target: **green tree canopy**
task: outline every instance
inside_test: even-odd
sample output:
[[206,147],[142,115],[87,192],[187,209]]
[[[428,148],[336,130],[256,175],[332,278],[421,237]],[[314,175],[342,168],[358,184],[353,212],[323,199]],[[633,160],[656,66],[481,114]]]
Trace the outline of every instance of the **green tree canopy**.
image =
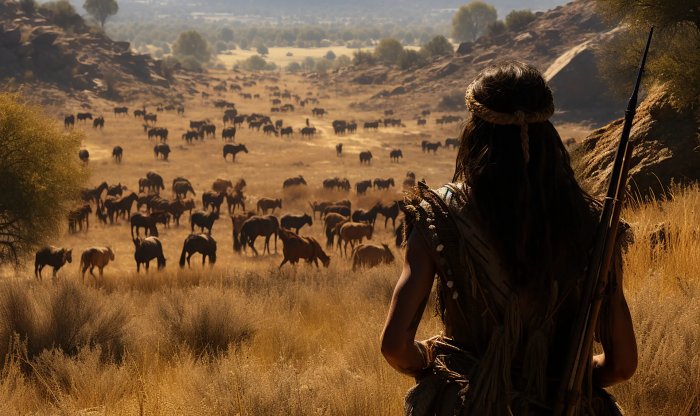
[[535,19],[535,15],[529,10],[513,10],[506,16],[505,20],[505,24],[509,30],[517,32],[522,30],[530,23]]
[[267,47],[267,46],[261,44],[256,47],[256,51],[259,55],[264,56],[269,54],[269,50]]
[[403,69],[408,69],[421,66],[425,64],[426,60],[424,54],[412,49],[404,49],[401,54],[399,58],[398,65]]
[[433,37],[430,41],[421,47],[421,53],[428,57],[442,56],[446,55],[450,55],[454,53],[454,49],[452,45],[446,37],[441,35],[436,35],[438,36]]
[[76,12],[75,8],[70,3],[68,0],[59,0],[55,1],[50,1],[40,5],[40,11],[54,23],[59,26],[65,29],[71,28],[83,24],[83,19]]
[[83,7],[87,12],[89,14],[99,22],[103,29],[105,24],[108,18],[117,14],[119,9],[118,3],[114,0],[86,0]]
[[78,159],[81,136],[74,131],[65,131],[53,121],[43,116],[43,110],[24,104],[17,94],[0,94],[0,171],[0,263],[16,262],[56,236],[65,225],[67,212],[79,198],[79,192],[88,174]]
[[474,0],[468,4],[460,7],[453,17],[452,22],[453,38],[459,41],[474,41],[486,31],[489,25],[497,20],[497,10],[492,6],[480,1]]
[[331,50],[329,50],[324,56],[326,60],[332,61],[336,59],[336,54]]
[[502,21],[501,20],[497,20],[489,25],[487,29],[487,31],[488,35],[493,37],[501,35],[507,32],[507,28],[506,24]]
[[652,49],[647,66],[647,74],[658,83],[665,84],[681,106],[700,107],[700,48],[700,0],[597,0],[603,15],[623,22],[624,31],[607,45],[600,62],[601,68],[615,90],[630,92],[634,71],[638,63],[646,38],[646,34],[652,25],[657,28],[652,45]]
[[173,54],[178,58],[192,57],[202,62],[208,62],[212,56],[207,42],[200,33],[194,30],[190,30],[181,33],[173,46]]
[[386,38],[381,40],[375,49],[375,54],[378,60],[383,63],[388,64],[397,64],[402,53],[404,49],[402,45],[398,40],[391,38]]
[[228,27],[223,27],[225,28],[222,28],[219,34],[220,39],[225,42],[230,42],[234,41],[234,33],[232,29]]

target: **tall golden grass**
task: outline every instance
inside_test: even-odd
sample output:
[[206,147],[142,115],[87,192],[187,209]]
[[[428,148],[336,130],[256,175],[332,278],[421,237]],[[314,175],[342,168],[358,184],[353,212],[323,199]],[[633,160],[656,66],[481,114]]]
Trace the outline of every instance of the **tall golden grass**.
[[[390,369],[379,354],[378,339],[392,290],[400,270],[399,263],[359,273],[350,273],[348,262],[334,262],[330,268],[318,270],[304,265],[279,271],[269,262],[241,260],[241,268],[174,270],[146,275],[108,273],[101,284],[84,284],[71,275],[55,282],[16,279],[0,284],[0,351],[3,361],[0,376],[0,414],[136,414],[159,415],[183,414],[296,415],[396,415],[402,413],[402,396],[412,381]],[[675,192],[673,200],[630,207],[623,215],[634,227],[636,241],[625,256],[625,285],[638,336],[640,363],[635,377],[611,390],[632,415],[698,415],[700,400],[700,237],[696,230],[700,213],[700,188],[694,187]],[[651,249],[649,233],[664,222],[671,231],[667,247]],[[439,332],[440,323],[428,312],[419,331],[422,337]]]

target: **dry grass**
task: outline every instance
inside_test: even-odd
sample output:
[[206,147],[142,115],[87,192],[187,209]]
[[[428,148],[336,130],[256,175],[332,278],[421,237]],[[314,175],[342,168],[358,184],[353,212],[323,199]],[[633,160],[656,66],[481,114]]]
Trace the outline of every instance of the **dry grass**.
[[[219,250],[217,266],[202,268],[196,256],[191,269],[179,270],[176,264],[182,241],[190,231],[186,215],[183,226],[160,230],[168,265],[164,271],[135,275],[132,246],[127,225],[95,226],[87,233],[64,236],[54,244],[72,247],[76,253],[91,245],[111,245],[116,250],[116,262],[106,267],[104,280],[80,279],[76,264],[65,266],[57,281],[34,282],[30,269],[8,272],[0,287],[0,414],[123,414],[356,415],[396,415],[402,412],[402,397],[412,381],[390,369],[379,354],[378,339],[400,265],[395,264],[360,273],[351,273],[349,261],[334,253],[330,268],[318,270],[304,264],[277,270],[281,255],[259,258],[237,255],[231,250],[231,222],[223,218],[213,227]],[[419,145],[421,138],[443,139],[455,135],[454,127],[418,129],[410,120],[413,114],[399,114],[409,127],[335,138],[329,134],[332,118],[370,120],[379,115],[348,110],[349,101],[360,100],[373,92],[358,86],[352,96],[334,95],[322,101],[332,116],[311,121],[325,133],[312,140],[270,138],[242,129],[237,139],[252,151],[234,164],[222,160],[220,139],[190,146],[179,143],[188,119],[217,118],[220,112],[195,100],[187,103],[188,116],[158,115],[171,131],[171,162],[156,162],[139,124],[132,119],[116,119],[109,114],[104,133],[89,131],[85,144],[91,152],[92,182],[121,182],[135,189],[137,179],[153,168],[167,179],[184,174],[191,179],[199,195],[217,177],[246,178],[250,206],[260,197],[284,197],[283,213],[308,211],[305,198],[339,199],[348,195],[319,192],[322,178],[345,175],[352,181],[377,177],[401,177],[410,169],[433,185],[450,180],[455,153],[441,148],[437,156],[422,155]],[[631,415],[697,415],[699,410],[700,374],[700,242],[694,230],[700,214],[700,188],[678,191],[674,200],[635,207],[624,213],[636,231],[637,241],[626,255],[627,270],[625,284],[639,339],[641,364],[633,380],[612,389]],[[676,233],[666,250],[650,251],[648,232],[663,221]],[[301,194],[282,195],[281,180],[302,173],[311,186]],[[367,208],[378,200],[395,198],[393,191],[352,199],[357,206]],[[425,337],[439,332],[439,321],[428,312],[418,333]],[[371,167],[358,167],[357,151],[371,149],[376,157]],[[315,90],[294,76],[281,82],[293,91]],[[243,112],[268,112],[267,100],[241,104]],[[108,157],[115,144],[125,147],[124,164],[116,165]],[[402,146],[405,158],[399,165],[388,162],[388,149]],[[300,112],[282,117],[294,127],[301,127],[308,114]],[[393,242],[392,231],[379,226],[375,242]],[[320,222],[301,231],[324,241]],[[336,160],[334,144],[343,140],[347,155]],[[109,104],[95,101],[94,106],[108,114]]]

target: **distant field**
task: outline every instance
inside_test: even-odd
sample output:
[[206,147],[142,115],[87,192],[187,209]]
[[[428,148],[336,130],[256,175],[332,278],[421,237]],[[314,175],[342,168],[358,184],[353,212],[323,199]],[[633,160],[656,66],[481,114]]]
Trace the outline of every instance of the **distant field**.
[[[373,50],[373,47],[359,49],[355,48],[349,48],[345,46],[331,46],[324,48],[308,48],[286,47],[270,47],[266,59],[282,67],[287,65],[292,62],[302,62],[306,57],[320,58],[326,55],[328,51],[333,51],[336,56],[346,55],[351,58],[356,51],[361,50]],[[254,48],[249,50],[244,50],[238,49],[229,51],[225,53],[217,55],[217,59],[223,63],[228,67],[240,61],[257,54]],[[418,49],[418,46],[407,46],[407,48]]]

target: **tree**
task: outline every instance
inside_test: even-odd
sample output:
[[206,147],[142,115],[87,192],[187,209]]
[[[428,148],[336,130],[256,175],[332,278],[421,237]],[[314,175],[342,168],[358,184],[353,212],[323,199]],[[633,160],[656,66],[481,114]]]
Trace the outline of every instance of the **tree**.
[[506,24],[502,21],[498,20],[489,25],[487,29],[487,32],[489,36],[493,37],[498,36],[507,32],[508,28],[507,30]]
[[622,23],[621,27],[627,27],[614,40],[608,43],[599,64],[603,73],[609,80],[613,89],[627,93],[631,90],[632,76],[639,61],[639,56],[646,40],[646,34],[652,25],[656,27],[650,58],[647,64],[647,75],[658,84],[664,84],[680,106],[686,108],[700,107],[700,27],[700,0],[598,0],[601,14]]
[[450,55],[454,53],[454,50],[452,45],[445,36],[439,35],[434,37],[427,43],[421,47],[421,52],[424,56],[429,57],[434,57],[439,56]]
[[119,7],[115,0],[86,0],[83,7],[93,18],[98,21],[103,29],[107,19],[117,14]]
[[399,57],[398,64],[401,69],[408,69],[421,66],[425,64],[426,60],[423,54],[411,49],[404,49]]
[[267,46],[261,44],[256,47],[256,51],[259,55],[264,56],[269,54],[269,50],[267,47]]
[[60,0],[56,1],[52,1],[44,3],[39,6],[40,11],[55,24],[65,29],[74,28],[83,24],[83,19],[77,14],[75,9],[69,2],[68,0]]
[[179,58],[192,57],[202,62],[206,62],[210,61],[211,53],[207,42],[197,31],[191,30],[189,31],[181,32],[173,46],[173,54]]
[[81,135],[73,130],[65,131],[53,121],[43,116],[44,110],[26,105],[16,94],[0,94],[0,200],[0,263],[17,262],[57,235],[66,223],[67,212],[79,198],[80,190],[87,176],[87,171],[82,167],[78,157]]
[[517,32],[523,30],[528,24],[535,20],[535,15],[529,10],[513,10],[506,16],[505,20],[505,24],[509,31]]
[[452,21],[453,37],[460,42],[467,41],[474,41],[485,32],[489,25],[497,20],[497,12],[494,7],[483,2],[475,0],[468,4],[460,7],[453,17]]
[[219,34],[219,38],[223,41],[226,42],[230,42],[234,41],[234,34],[233,30],[227,27],[223,27],[225,28],[222,28]]
[[375,49],[375,54],[378,60],[383,63],[388,64],[397,64],[402,53],[404,49],[400,42],[398,40],[391,38],[386,38],[381,40]]
[[356,66],[364,66],[375,65],[376,61],[375,55],[368,51],[358,50],[353,53],[353,64]]
[[331,50],[329,50],[324,56],[326,60],[331,61],[335,60],[336,58],[336,54]]

